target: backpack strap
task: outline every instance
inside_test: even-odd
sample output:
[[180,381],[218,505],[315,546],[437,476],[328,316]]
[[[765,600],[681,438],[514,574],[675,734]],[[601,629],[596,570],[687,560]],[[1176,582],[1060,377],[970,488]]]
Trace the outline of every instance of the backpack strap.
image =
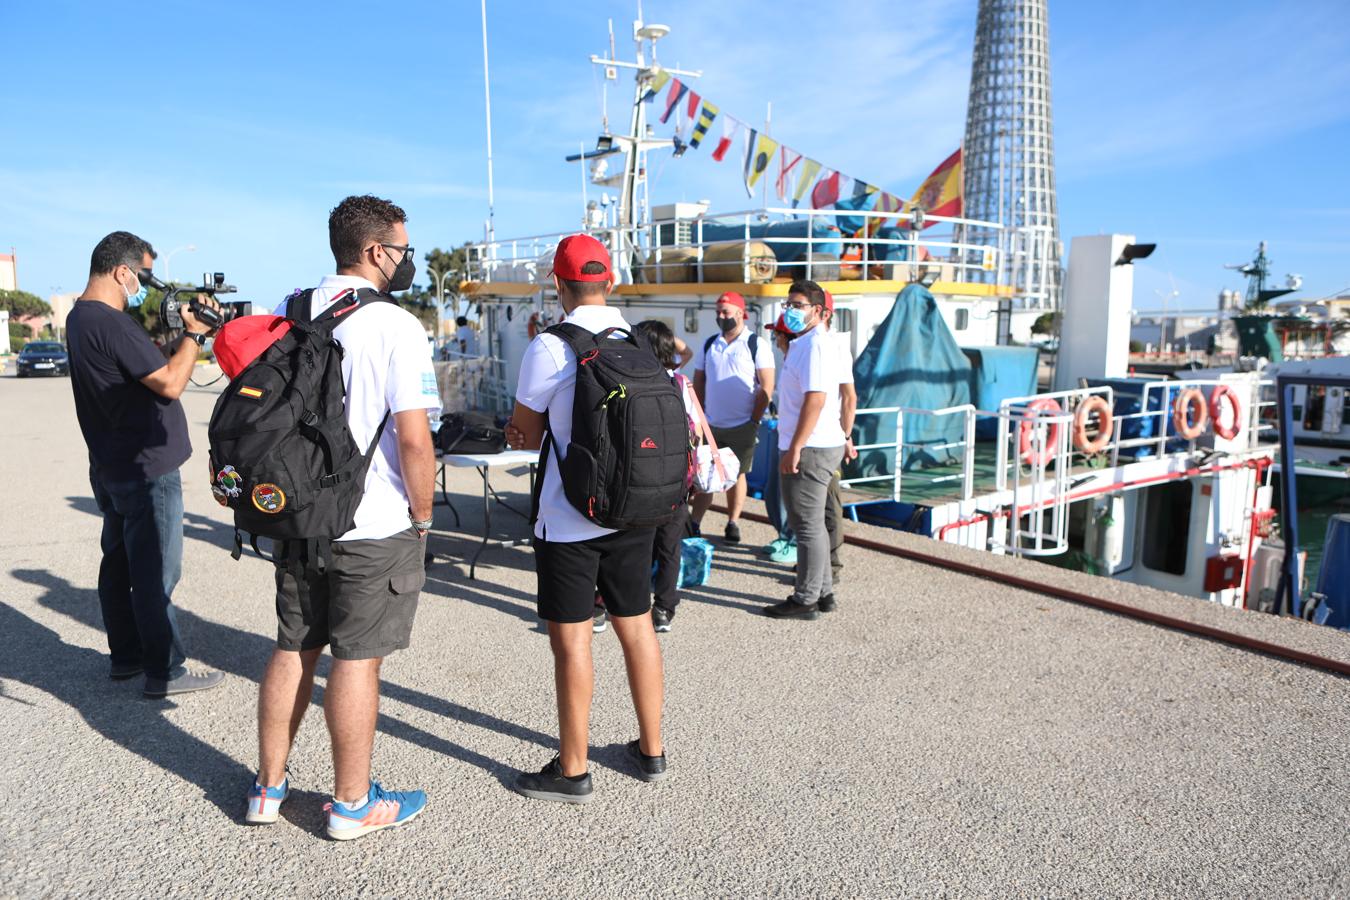
[[[361,308],[376,302],[397,302],[391,295],[370,288],[346,289],[338,294],[328,306],[315,318],[312,313],[313,288],[294,293],[287,299],[287,318],[304,323],[312,324],[352,313]],[[346,303],[341,302],[346,294],[352,298]]]
[[[749,352],[751,356],[753,377],[754,381],[759,382],[758,368],[755,364],[755,359],[757,355],[758,345],[758,333],[753,330],[749,332],[747,340]],[[721,335],[715,334],[707,339],[703,347],[705,359],[705,370],[706,368],[706,357],[716,340]]]

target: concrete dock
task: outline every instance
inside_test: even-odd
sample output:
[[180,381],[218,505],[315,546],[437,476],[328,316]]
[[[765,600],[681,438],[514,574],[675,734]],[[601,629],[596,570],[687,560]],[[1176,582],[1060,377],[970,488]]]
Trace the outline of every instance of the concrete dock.
[[[232,524],[207,490],[206,425],[217,389],[193,389],[184,397],[196,454],[183,470],[186,517],[184,576],[174,598],[192,658],[229,674],[221,689],[165,702],[142,699],[139,682],[111,683],[96,594],[99,524],[67,380],[0,379],[0,699],[0,896],[437,896],[606,897],[1189,896],[1314,897],[1350,894],[1350,680],[1047,597],[848,546],[839,611],[812,623],[770,621],[760,609],[787,596],[789,571],[756,552],[773,534],[749,523],[741,547],[718,546],[712,584],[686,592],[671,633],[661,636],[667,670],[667,745],[673,776],[657,786],[635,780],[621,753],[636,731],[615,635],[595,636],[597,687],[592,722],[594,801],[584,809],[527,801],[503,786],[520,769],[538,769],[555,753],[556,718],[548,643],[534,613],[534,570],[529,548],[488,549],[472,582],[465,563],[481,526],[479,476],[472,470],[448,473],[460,525],[439,505],[431,566],[410,649],[387,659],[373,774],[389,788],[425,788],[429,809],[412,825],[345,844],[326,839],[322,824],[332,773],[321,707],[326,662],[291,763],[292,796],[274,827],[242,825],[246,789],[254,770],[256,685],[275,636],[271,565],[251,555],[231,560]],[[1343,659],[1350,636],[1111,584],[1113,594],[1297,640]],[[1102,582],[1014,559],[997,563],[1084,585]],[[493,484],[525,508],[526,478],[502,473]],[[505,510],[493,517],[500,537],[524,535],[525,521]]]

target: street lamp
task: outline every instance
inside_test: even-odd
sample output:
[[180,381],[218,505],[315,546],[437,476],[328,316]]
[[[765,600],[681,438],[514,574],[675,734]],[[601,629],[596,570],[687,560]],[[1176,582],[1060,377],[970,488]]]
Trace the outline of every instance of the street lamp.
[[[437,341],[441,339],[443,331],[444,305],[444,283],[446,278],[458,272],[454,270],[449,270],[443,273],[439,273],[432,269],[427,269],[428,274],[433,280],[437,311]],[[458,302],[456,302],[456,312],[458,315]]]
[[194,252],[198,249],[193,243],[182,247],[176,248],[165,255],[164,262],[164,281],[171,284],[171,278],[169,265],[171,260],[174,255],[183,251]]

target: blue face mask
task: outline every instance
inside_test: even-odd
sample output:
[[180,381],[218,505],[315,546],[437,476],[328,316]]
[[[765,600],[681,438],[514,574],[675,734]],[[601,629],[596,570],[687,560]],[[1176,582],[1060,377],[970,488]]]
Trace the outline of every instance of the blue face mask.
[[138,289],[135,293],[128,292],[124,286],[122,289],[126,295],[128,308],[135,308],[140,306],[146,298],[148,291],[146,286],[137,279]]
[[788,308],[783,314],[785,326],[794,333],[800,333],[806,329],[808,320],[808,313],[804,310],[793,308]]

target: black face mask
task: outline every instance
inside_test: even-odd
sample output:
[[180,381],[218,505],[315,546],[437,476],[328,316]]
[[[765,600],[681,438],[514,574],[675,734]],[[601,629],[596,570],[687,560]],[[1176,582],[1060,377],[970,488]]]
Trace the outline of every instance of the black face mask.
[[716,320],[718,326],[724,333],[728,333],[736,329],[738,322],[735,318],[730,318],[718,317]]
[[405,251],[400,261],[396,266],[393,273],[389,278],[389,282],[386,291],[391,293],[408,290],[412,285],[415,272],[415,264],[410,253]]

